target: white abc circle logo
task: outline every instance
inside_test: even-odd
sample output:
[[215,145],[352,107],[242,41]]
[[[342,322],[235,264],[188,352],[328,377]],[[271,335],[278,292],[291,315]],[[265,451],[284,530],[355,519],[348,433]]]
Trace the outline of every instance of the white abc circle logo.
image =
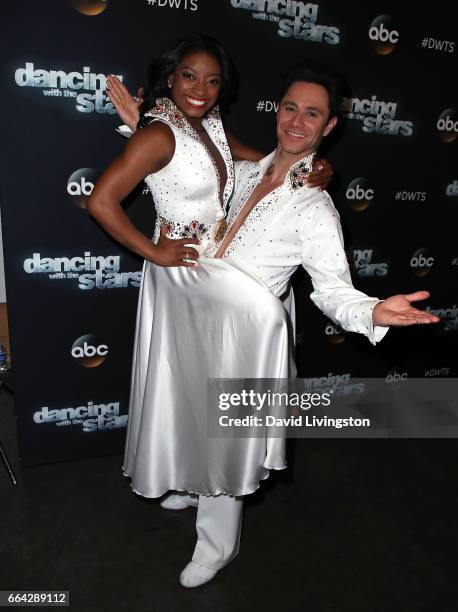
[[399,40],[399,32],[392,28],[392,18],[388,15],[380,15],[373,20],[369,29],[369,38],[376,53],[380,55],[387,55],[393,51]]
[[106,356],[108,352],[108,346],[103,344],[96,347],[85,342],[84,342],[82,347],[77,346],[72,349],[72,356],[76,358],[89,357],[93,357],[96,355]]
[[430,270],[434,265],[435,262],[434,257],[427,255],[427,248],[420,248],[415,251],[412,256],[410,260],[410,266],[414,269],[417,276],[425,276]]
[[438,119],[436,126],[440,134],[441,139],[445,142],[449,143],[454,141],[457,137],[458,133],[458,114],[456,110],[452,108],[449,108],[442,112]]
[[96,169],[90,168],[81,168],[72,173],[67,182],[67,191],[73,203],[82,208],[85,208],[88,199],[91,194],[99,175]]
[[82,367],[90,368],[99,366],[106,358],[109,349],[107,345],[100,341],[95,335],[89,334],[80,337],[72,344],[71,355]]
[[351,201],[351,207],[356,211],[361,211],[366,209],[369,205],[375,194],[374,190],[369,185],[368,180],[364,177],[357,177],[350,182],[346,190],[346,196],[347,200]]

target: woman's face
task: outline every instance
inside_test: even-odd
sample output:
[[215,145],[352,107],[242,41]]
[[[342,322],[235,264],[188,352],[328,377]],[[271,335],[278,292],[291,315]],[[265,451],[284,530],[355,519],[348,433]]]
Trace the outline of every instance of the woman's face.
[[210,111],[217,102],[221,86],[221,67],[216,58],[204,51],[195,51],[186,55],[173,73],[169,76],[168,81],[171,85],[170,95],[178,108],[187,116],[191,118],[201,118]]

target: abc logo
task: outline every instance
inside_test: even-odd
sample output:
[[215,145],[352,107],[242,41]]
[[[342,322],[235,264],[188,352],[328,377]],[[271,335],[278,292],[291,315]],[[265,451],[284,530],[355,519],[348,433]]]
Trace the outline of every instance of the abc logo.
[[370,202],[374,197],[375,193],[373,189],[369,187],[369,184],[367,179],[363,177],[357,177],[350,182],[346,191],[346,197],[351,203],[352,209],[356,211],[363,211],[369,206]]
[[415,271],[415,276],[424,276],[429,273],[434,264],[434,258],[430,256],[427,256],[427,248],[421,248],[416,250],[412,256],[410,261],[410,265]]
[[457,138],[458,132],[458,115],[456,109],[450,108],[442,112],[437,122],[437,128],[440,133],[440,137],[443,142],[448,143],[453,142]]
[[372,46],[375,52],[380,55],[388,55],[393,51],[399,39],[399,35],[398,31],[392,28],[392,18],[388,15],[382,15],[375,18],[371,24],[369,31],[369,38],[371,41]]
[[332,344],[337,344],[341,343],[345,341],[345,335],[344,331],[337,326],[331,323],[328,323],[325,328],[325,334],[328,340]]
[[98,172],[92,168],[81,168],[73,173],[69,178],[67,184],[67,191],[73,203],[82,208],[86,206],[88,199],[92,192],[94,185],[98,178]]
[[395,370],[390,370],[387,375],[386,380],[387,383],[394,383],[404,381],[408,378],[408,376],[407,372],[401,373],[399,373]]
[[72,345],[71,354],[78,364],[86,368],[91,368],[99,366],[104,362],[108,353],[108,346],[100,341],[95,335],[90,334],[79,337]]
[[70,0],[71,5],[79,12],[85,15],[92,16],[97,15],[101,13],[107,8],[108,4],[108,0]]

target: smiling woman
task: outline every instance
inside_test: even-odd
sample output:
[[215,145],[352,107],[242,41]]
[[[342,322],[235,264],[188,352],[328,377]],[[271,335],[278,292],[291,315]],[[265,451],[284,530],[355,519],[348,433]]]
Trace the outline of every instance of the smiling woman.
[[177,76],[193,81],[198,77],[197,72],[202,66],[189,66],[189,55],[194,54],[203,55],[210,59],[210,64],[204,66],[204,72],[200,73],[200,77],[210,86],[218,89],[213,104],[217,101],[219,108],[223,111],[227,110],[234,98],[238,83],[237,73],[233,61],[220,43],[211,37],[200,35],[183,37],[175,44],[168,46],[151,64],[147,73],[148,83],[140,111],[141,115],[154,107],[157,98],[172,95],[175,103],[181,108],[179,100],[174,98],[174,91],[170,92],[169,83],[174,81]]
[[[124,153],[106,170],[94,188],[87,209],[112,236],[145,258],[138,308],[127,438],[123,466],[123,473],[132,479],[132,490],[146,497],[159,497],[170,490],[198,492],[209,498],[200,502],[197,523],[199,538],[193,558],[180,576],[183,586],[195,586],[210,579],[238,550],[238,526],[243,502],[229,495],[214,496],[227,489],[226,483],[218,483],[216,476],[225,468],[212,468],[218,460],[223,462],[228,453],[221,453],[221,444],[211,451],[200,427],[196,427],[203,417],[194,413],[193,406],[206,409],[203,395],[194,401],[184,391],[190,387],[180,383],[191,374],[193,363],[204,368],[205,351],[197,348],[214,327],[214,338],[221,336],[217,317],[209,321],[205,310],[201,308],[202,326],[193,323],[188,333],[202,329],[206,332],[176,339],[173,331],[192,292],[196,272],[182,268],[194,267],[199,254],[205,255],[211,251],[224,228],[225,208],[233,189],[234,173],[231,153],[217,106],[227,107],[234,95],[236,83],[235,70],[228,54],[218,42],[207,36],[190,36],[167,48],[151,65],[148,75],[148,86],[140,112],[139,128],[129,141]],[[142,178],[148,184],[154,199],[157,215],[153,242],[133,226],[121,207],[121,202]],[[173,494],[164,500],[163,508],[176,508],[197,504],[191,497],[183,506],[183,498]],[[119,100],[122,96],[121,84],[110,78],[111,97]],[[223,519],[224,528],[208,536],[215,521],[215,512]],[[206,388],[206,378],[199,371],[194,388],[199,391]],[[262,155],[246,148],[258,160]],[[261,328],[264,335],[266,322],[264,317]],[[251,284],[245,295],[253,295]],[[226,311],[227,303],[221,303],[221,310]],[[182,363],[183,354],[191,357]],[[132,117],[138,109],[134,103]]]
[[[164,266],[193,266],[199,254],[204,252],[212,244],[225,216],[225,207],[233,187],[233,167],[231,154],[216,104],[226,106],[232,101],[236,84],[235,67],[221,44],[209,37],[197,35],[184,38],[167,48],[152,63],[148,72],[148,85],[140,112],[139,129],[131,138],[124,152],[104,173],[95,187],[89,203],[89,211],[111,235],[150,262]],[[119,204],[142,178],[146,180],[155,200],[157,218],[153,242],[132,225]]]
[[206,112],[216,104],[219,94],[221,83],[221,68],[216,59],[204,52],[197,51],[187,55],[175,72],[169,77],[168,86],[171,90],[171,95],[177,106],[187,114],[191,124],[200,129],[202,111]]

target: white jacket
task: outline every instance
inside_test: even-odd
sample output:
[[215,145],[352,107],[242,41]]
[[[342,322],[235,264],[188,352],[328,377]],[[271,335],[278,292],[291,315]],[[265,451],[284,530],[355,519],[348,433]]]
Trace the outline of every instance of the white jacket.
[[[301,174],[312,169],[313,153],[292,166],[285,179],[284,183],[259,201],[240,228],[225,252],[224,257],[235,259],[264,282],[277,297],[283,296],[290,278],[300,264],[310,275],[314,289],[310,296],[312,300],[328,317],[348,331],[363,333],[374,344],[383,338],[389,328],[372,325],[372,309],[381,300],[368,296],[354,288],[345,252],[339,215],[328,193],[304,186]],[[227,219],[229,229],[273,160],[275,151],[258,162],[239,162],[235,164],[236,184]]]

